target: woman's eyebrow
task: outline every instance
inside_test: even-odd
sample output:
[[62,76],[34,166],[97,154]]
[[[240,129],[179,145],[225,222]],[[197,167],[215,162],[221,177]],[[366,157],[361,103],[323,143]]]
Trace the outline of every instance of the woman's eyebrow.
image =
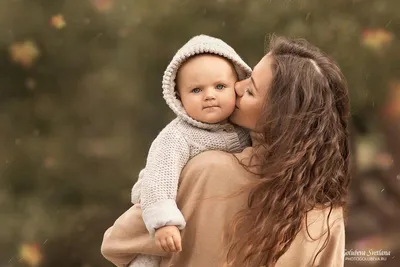
[[258,89],[252,76],[250,78],[254,87],[257,92],[258,90]]

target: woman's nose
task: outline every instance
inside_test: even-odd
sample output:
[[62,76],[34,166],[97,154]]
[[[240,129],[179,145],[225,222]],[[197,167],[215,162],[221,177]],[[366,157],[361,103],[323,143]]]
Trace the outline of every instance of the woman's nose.
[[244,93],[243,81],[237,81],[235,84],[234,88],[236,93],[238,97],[242,97]]

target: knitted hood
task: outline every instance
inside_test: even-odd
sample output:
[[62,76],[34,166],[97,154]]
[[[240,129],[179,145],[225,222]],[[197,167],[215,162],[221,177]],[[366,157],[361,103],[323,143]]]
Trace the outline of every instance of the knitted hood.
[[183,62],[194,55],[208,53],[215,54],[226,58],[232,62],[238,75],[239,80],[244,79],[251,75],[251,69],[241,58],[235,51],[234,49],[223,41],[219,39],[205,35],[198,35],[189,40],[175,55],[164,73],[162,85],[163,91],[163,96],[169,106],[177,116],[192,125],[199,128],[211,130],[221,126],[217,124],[210,124],[201,122],[193,119],[187,114],[180,100],[176,97],[175,88],[175,80],[177,72]]

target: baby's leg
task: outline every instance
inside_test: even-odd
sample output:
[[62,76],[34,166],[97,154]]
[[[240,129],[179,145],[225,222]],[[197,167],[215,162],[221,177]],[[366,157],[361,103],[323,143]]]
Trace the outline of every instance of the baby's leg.
[[143,254],[139,254],[129,265],[129,267],[159,267],[160,265],[161,257],[157,256],[147,255]]

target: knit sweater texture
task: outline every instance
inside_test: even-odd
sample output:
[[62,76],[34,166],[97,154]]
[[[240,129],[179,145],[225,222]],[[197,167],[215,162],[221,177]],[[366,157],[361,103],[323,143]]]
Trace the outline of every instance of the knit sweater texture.
[[198,35],[189,40],[175,55],[164,73],[162,85],[164,98],[168,105],[177,116],[174,120],[169,123],[158,135],[151,145],[147,158],[145,168],[140,172],[137,183],[132,187],[131,203],[141,203],[143,219],[149,233],[154,235],[156,229],[168,225],[174,225],[181,229],[185,228],[186,222],[181,212],[175,204],[180,174],[189,159],[206,150],[220,150],[235,153],[241,151],[250,144],[249,134],[247,130],[229,123],[223,123],[209,124],[195,120],[187,114],[180,100],[176,97],[175,88],[175,80],[177,72],[182,63],[194,55],[208,53],[225,57],[233,63],[239,79],[246,79],[251,73],[251,69],[229,45],[219,39],[204,35]]

